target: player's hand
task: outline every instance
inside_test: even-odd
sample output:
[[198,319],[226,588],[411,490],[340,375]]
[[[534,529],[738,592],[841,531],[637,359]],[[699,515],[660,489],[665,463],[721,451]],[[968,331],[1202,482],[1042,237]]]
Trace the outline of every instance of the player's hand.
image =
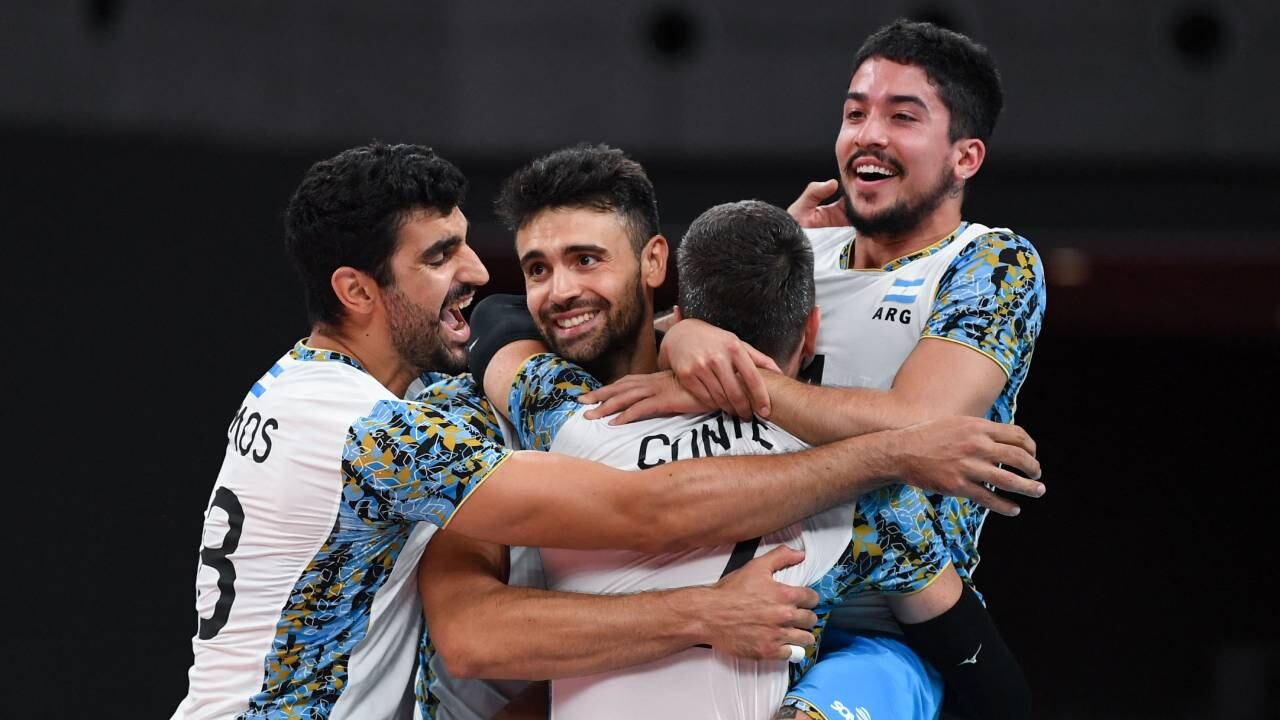
[[659,366],[672,369],[681,385],[706,406],[719,409],[746,420],[754,414],[766,418],[770,412],[768,391],[759,368],[781,372],[774,361],[731,333],[699,320],[685,319],[673,326],[664,336],[659,355]]
[[809,183],[803,193],[787,208],[787,212],[804,228],[842,227],[850,224],[845,209],[845,198],[843,194],[835,201],[823,205],[823,201],[833,196],[840,190],[837,179]]
[[726,576],[710,588],[712,596],[709,606],[700,611],[706,624],[709,642],[716,649],[741,658],[783,660],[790,658],[789,644],[807,648],[815,644],[815,637],[810,631],[818,620],[813,609],[819,600],[817,593],[809,588],[792,586],[774,581],[773,574],[777,571],[801,562],[804,558],[804,552],[783,545],[751,561],[738,570]]
[[[1036,444],[1021,427],[972,417],[949,417],[918,424],[894,432],[898,443],[893,452],[901,481],[932,493],[968,498],[1003,515],[1014,516],[1020,512],[1018,505],[992,491],[987,484],[1006,491],[1030,497],[1041,497],[1046,487],[1040,482],[1041,468],[1035,457]],[[1017,469],[1027,477],[1023,477],[998,465]]]
[[714,408],[703,402],[684,388],[670,370],[651,374],[628,375],[578,398],[581,403],[601,403],[583,414],[587,420],[618,414],[609,421],[609,425],[620,425],[649,418],[683,414],[698,414],[710,411]]

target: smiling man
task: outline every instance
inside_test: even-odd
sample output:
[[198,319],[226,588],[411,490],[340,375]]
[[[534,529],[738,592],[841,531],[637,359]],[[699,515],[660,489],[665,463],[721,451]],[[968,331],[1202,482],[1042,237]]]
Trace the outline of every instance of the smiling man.
[[[871,432],[958,413],[1012,423],[1019,389],[1026,377],[1045,309],[1046,291],[1041,260],[1031,243],[1013,231],[963,220],[961,212],[966,185],[980,170],[1004,100],[999,75],[990,53],[967,37],[926,23],[898,21],[872,34],[858,51],[843,100],[835,153],[841,178],[811,185],[789,210],[809,231],[814,250],[817,297],[822,313],[817,355],[805,373],[809,380],[840,388],[815,388],[767,371],[762,379],[746,359],[750,349],[726,333],[694,320],[675,324],[663,342],[663,357],[686,388],[709,406],[762,411],[796,433],[830,438],[835,428]],[[972,717],[1027,717],[1031,699],[1020,669],[1008,654],[996,658],[974,621],[983,605],[971,586],[986,509],[969,499],[932,496],[954,566],[967,585],[953,610],[927,623],[905,625],[894,621],[884,597],[860,595],[836,610],[823,641],[822,662],[801,682],[780,718],[845,716],[860,708],[875,717],[911,717],[907,692],[886,690],[905,677],[912,691],[929,690],[937,681],[924,674],[916,654],[893,640],[904,633],[947,679],[949,703],[955,701]],[[818,204],[837,191],[843,196],[836,203]]]
[[[467,222],[459,207],[466,182],[457,168],[424,146],[374,144],[345,151],[308,169],[285,214],[286,243],[304,284],[312,332],[269,367],[245,395],[228,431],[227,451],[206,512],[197,579],[198,626],[188,692],[175,717],[388,717],[412,714],[412,684],[421,617],[414,571],[423,549],[437,528],[504,544],[665,551],[736,542],[777,530],[875,488],[901,480],[968,487],[1004,473],[993,465],[1008,449],[1023,468],[1038,474],[1031,441],[1021,430],[978,421],[939,423],[921,430],[873,435],[785,456],[689,460],[633,473],[565,456],[510,450],[497,444],[470,412],[403,398],[410,384],[427,372],[460,369],[471,330],[459,312],[489,275],[466,241]],[[610,645],[589,635],[565,639],[565,667],[580,667],[605,652],[613,662],[643,662],[701,644],[736,647],[746,656],[787,657],[790,645],[812,641],[803,626],[812,593],[774,583],[766,566],[754,586],[749,626],[713,621],[717,617],[740,621],[742,586],[696,588],[643,598],[599,598],[595,608],[621,620],[630,631]],[[1003,449],[996,454],[971,450],[982,438]]]

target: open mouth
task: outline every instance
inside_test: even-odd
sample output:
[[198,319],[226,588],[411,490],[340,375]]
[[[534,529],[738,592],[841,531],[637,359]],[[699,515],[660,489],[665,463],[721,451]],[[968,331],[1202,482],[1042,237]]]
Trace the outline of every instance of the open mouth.
[[865,183],[879,183],[897,177],[900,173],[888,165],[873,161],[868,160],[860,162],[854,166],[853,170],[854,174],[858,181]]
[[469,293],[463,297],[442,307],[440,314],[440,322],[447,329],[455,333],[469,335],[469,328],[461,311],[470,305],[474,297],[474,293]]

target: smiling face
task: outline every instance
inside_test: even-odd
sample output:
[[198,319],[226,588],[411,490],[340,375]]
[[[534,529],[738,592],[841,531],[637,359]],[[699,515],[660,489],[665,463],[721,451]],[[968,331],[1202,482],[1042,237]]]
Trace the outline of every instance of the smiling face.
[[517,231],[516,243],[526,287],[529,310],[551,349],[562,357],[584,365],[596,365],[611,358],[630,355],[650,313],[645,276],[632,245],[629,226],[623,216],[615,212],[578,208],[557,208],[541,211]]
[[473,250],[466,243],[467,219],[456,206],[447,216],[431,210],[413,212],[397,232],[397,246],[390,263],[393,282],[382,289],[383,306],[393,345],[402,362],[419,372],[431,370],[455,374],[466,370],[467,354],[466,344],[471,330],[459,311],[469,304],[476,288],[488,282],[488,273]]
[[963,179],[975,172],[982,159],[981,141],[971,138],[953,142],[949,138],[950,114],[922,68],[873,57],[862,63],[851,78],[843,108],[843,117],[835,148],[850,221],[862,235],[900,237],[925,224],[940,210],[954,214],[958,224]]

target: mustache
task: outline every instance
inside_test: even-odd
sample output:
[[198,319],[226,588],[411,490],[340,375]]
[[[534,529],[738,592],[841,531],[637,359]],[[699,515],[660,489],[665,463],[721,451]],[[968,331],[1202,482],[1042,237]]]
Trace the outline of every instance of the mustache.
[[852,174],[854,165],[858,160],[869,157],[874,159],[878,162],[887,166],[894,170],[900,175],[904,175],[905,171],[900,163],[885,153],[874,150],[860,150],[851,157],[845,166],[845,173]]
[[603,302],[579,298],[566,304],[549,303],[545,306],[541,314],[546,318],[553,314],[567,312],[572,310],[585,309],[603,310],[605,306]]
[[473,293],[477,290],[477,286],[469,284],[463,283],[451,289],[445,298],[442,303],[442,307],[449,305]]

